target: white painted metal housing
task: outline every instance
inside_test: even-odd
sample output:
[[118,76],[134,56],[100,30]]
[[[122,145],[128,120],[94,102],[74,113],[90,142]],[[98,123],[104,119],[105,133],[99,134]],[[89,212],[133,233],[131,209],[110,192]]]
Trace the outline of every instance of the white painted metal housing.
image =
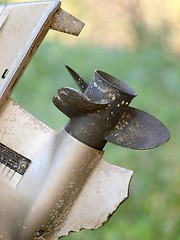
[[[2,150],[0,157],[8,159],[9,165],[0,164],[0,239],[9,240],[24,240],[41,239],[54,240],[61,236],[67,235],[71,231],[78,231],[83,228],[90,229],[96,229],[106,222],[108,218],[128,196],[128,191],[130,180],[132,176],[132,171],[110,165],[103,160],[103,151],[92,148],[80,142],[71,136],[63,129],[59,132],[56,132],[37,119],[13,101],[10,97],[16,83],[20,78],[35,52],[50,28],[71,33],[78,35],[83,26],[83,23],[61,10],[60,5],[60,1],[48,1],[46,2],[37,2],[20,4],[0,5],[0,119],[0,142]],[[13,170],[14,159],[21,159],[20,166],[23,173]],[[29,165],[24,165],[26,158],[29,162]]]

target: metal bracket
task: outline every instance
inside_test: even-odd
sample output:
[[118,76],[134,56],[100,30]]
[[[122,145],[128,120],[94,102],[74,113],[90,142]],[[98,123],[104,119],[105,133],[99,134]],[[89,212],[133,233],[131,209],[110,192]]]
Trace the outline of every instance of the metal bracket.
[[[128,106],[135,94],[124,84],[113,77],[100,71],[96,72],[94,79],[89,86],[76,72],[69,68],[70,73],[81,88],[82,92],[67,88],[60,89],[53,100],[57,107],[72,119],[65,129],[56,132],[34,117],[10,98],[11,94],[37,49],[50,29],[72,34],[77,36],[84,26],[82,22],[63,10],[62,11],[60,1],[48,1],[44,2],[36,2],[0,5],[0,196],[0,238],[6,240],[21,240],[44,239],[55,240],[62,236],[68,235],[72,231],[78,231],[83,228],[88,229],[96,229],[103,225],[118,207],[128,196],[128,191],[133,172],[107,163],[103,159],[103,148],[107,141],[126,146],[140,149],[142,145],[142,137],[152,128],[142,128],[137,125],[133,128],[134,124],[143,119],[143,124],[152,118],[142,112],[133,109]],[[150,148],[158,145],[169,138],[168,132],[165,127],[161,125],[161,129],[166,133],[160,138],[156,135],[156,142],[147,142],[142,148]],[[117,129],[123,127],[124,120],[128,120],[131,129],[125,128],[121,133]],[[153,117],[153,126],[157,127],[158,122]],[[139,136],[139,141],[135,143],[133,136]],[[100,129],[102,118],[103,120],[102,129]],[[88,127],[89,123],[96,128]],[[140,135],[135,134],[141,129]],[[126,134],[132,135],[129,139]],[[95,133],[93,139],[91,133]],[[74,100],[78,100],[76,105]]]
[[45,37],[48,31],[51,29],[75,35],[78,36],[84,26],[82,22],[68,13],[61,9],[61,5],[60,1],[48,1],[44,2],[36,2],[13,4],[4,5],[0,5],[0,52],[1,56],[0,61],[0,106],[6,98],[10,96],[17,82],[21,77],[32,58],[37,49]]
[[103,159],[103,151],[92,148],[74,138],[64,130],[57,133],[38,120],[9,98],[11,94],[37,49],[50,29],[51,29],[78,36],[84,26],[82,22],[63,10],[61,8],[60,1],[47,1],[43,2],[20,3],[16,4],[0,5],[0,184],[1,188],[0,211],[0,233],[1,239],[17,240],[48,239],[56,239],[61,236],[67,235],[72,231],[78,231],[83,228],[92,229],[100,227],[116,209],[128,196],[128,191],[130,180],[132,176],[132,171],[113,166],[107,163]]

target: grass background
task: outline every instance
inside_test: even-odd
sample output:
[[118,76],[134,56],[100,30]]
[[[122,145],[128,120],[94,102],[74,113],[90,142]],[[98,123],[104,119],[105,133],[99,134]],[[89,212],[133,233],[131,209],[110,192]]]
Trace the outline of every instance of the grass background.
[[138,95],[130,105],[144,110],[154,115],[162,121],[169,129],[171,133],[171,140],[166,144],[156,149],[147,151],[137,151],[125,149],[109,144],[105,147],[105,159],[109,162],[127,168],[132,169],[134,173],[130,189],[130,197],[115,213],[107,224],[100,229],[95,231],[88,231],[84,230],[77,234],[74,233],[67,237],[68,240],[139,240],[141,239],[146,240],[158,239],[165,240],[180,240],[180,179],[179,175],[180,171],[179,156],[180,152],[179,148],[180,144],[180,115],[179,111],[180,95],[180,85],[179,81],[180,77],[180,59],[169,51],[167,47],[158,42],[152,42],[142,47],[131,51],[111,48],[104,48],[97,46],[84,43],[80,45],[69,45],[59,42],[51,42],[45,41],[39,49],[28,68],[25,74],[13,93],[13,98],[21,105],[48,125],[57,130],[64,126],[68,119],[55,108],[51,101],[52,96],[56,93],[57,89],[63,86],[76,87],[71,78],[65,69],[64,64],[71,66],[82,76],[90,82],[96,68],[107,72],[126,82],[136,91]]
[[[57,130],[65,126],[68,119],[53,106],[51,99],[58,89],[63,86],[76,87],[64,66],[66,64],[75,69],[79,74],[90,82],[96,69],[102,70],[115,76],[130,85],[138,95],[130,105],[148,112],[160,119],[168,128],[172,136],[168,143],[154,150],[142,151],[129,150],[110,144],[105,147],[105,159],[113,164],[133,170],[134,174],[130,189],[130,196],[114,214],[106,225],[95,231],[84,230],[79,233],[73,233],[63,240],[169,240],[180,240],[180,146],[180,74],[179,39],[180,33],[179,28],[180,4],[178,0],[169,1],[137,0],[114,0],[110,2],[106,0],[91,1],[73,0],[64,0],[62,6],[65,10],[69,11],[85,21],[86,26],[79,38],[76,40],[72,37],[61,34],[52,35],[43,42],[15,90],[12,97],[21,105],[49,126]],[[5,4],[10,1],[4,0]]]

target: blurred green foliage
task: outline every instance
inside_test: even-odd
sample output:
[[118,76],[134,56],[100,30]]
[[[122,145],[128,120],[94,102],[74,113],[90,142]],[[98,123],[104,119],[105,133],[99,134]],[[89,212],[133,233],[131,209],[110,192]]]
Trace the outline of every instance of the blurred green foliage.
[[136,91],[138,95],[131,105],[144,110],[154,115],[166,124],[171,133],[171,139],[169,143],[156,149],[148,151],[137,151],[124,149],[114,145],[108,144],[105,150],[105,159],[109,162],[127,168],[132,169],[134,173],[130,189],[130,197],[116,212],[107,224],[97,231],[90,231],[84,230],[77,234],[72,234],[66,239],[71,240],[149,240],[155,239],[162,240],[180,240],[180,166],[179,162],[180,130],[180,59],[172,54],[164,47],[160,44],[156,43],[152,43],[138,49],[131,51],[119,49],[103,48],[86,44],[78,45],[68,46],[59,42],[50,43],[44,42],[33,59],[22,79],[15,90],[13,97],[18,103],[51,127],[58,130],[65,125],[68,119],[55,108],[51,101],[51,97],[56,93],[57,89],[63,86],[76,87],[64,67],[64,63],[75,69],[80,75],[89,81],[91,80],[95,69],[99,69],[107,72],[126,82]]

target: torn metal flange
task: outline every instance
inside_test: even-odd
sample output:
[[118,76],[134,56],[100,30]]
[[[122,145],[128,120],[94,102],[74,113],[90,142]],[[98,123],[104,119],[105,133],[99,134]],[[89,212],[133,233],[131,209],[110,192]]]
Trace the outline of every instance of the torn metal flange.
[[84,80],[73,70],[69,66],[67,68],[73,78],[81,88],[82,93],[76,90],[69,88],[62,88],[58,90],[58,95],[53,97],[53,101],[57,108],[67,115],[71,119],[66,127],[67,132],[80,141],[88,145],[97,149],[102,149],[108,141],[123,147],[135,149],[147,149],[154,148],[169,140],[170,134],[166,127],[157,119],[151,115],[145,112],[129,106],[129,105],[136,94],[131,88],[121,81],[114,77],[104,72],[97,70],[94,76],[93,81],[89,84]]

